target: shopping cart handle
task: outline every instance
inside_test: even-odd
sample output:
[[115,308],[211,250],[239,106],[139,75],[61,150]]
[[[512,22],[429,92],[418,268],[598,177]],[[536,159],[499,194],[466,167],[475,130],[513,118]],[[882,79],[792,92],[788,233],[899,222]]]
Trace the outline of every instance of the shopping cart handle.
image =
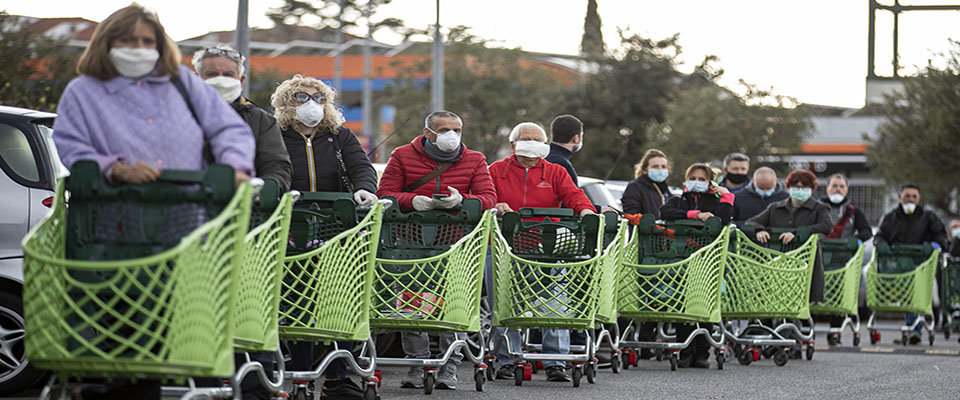
[[516,211],[522,218],[541,217],[555,217],[559,218],[566,217],[575,217],[574,209],[564,208],[537,208],[524,207]]
[[300,201],[315,201],[332,202],[338,200],[348,200],[353,201],[353,194],[346,192],[302,192],[301,194]]

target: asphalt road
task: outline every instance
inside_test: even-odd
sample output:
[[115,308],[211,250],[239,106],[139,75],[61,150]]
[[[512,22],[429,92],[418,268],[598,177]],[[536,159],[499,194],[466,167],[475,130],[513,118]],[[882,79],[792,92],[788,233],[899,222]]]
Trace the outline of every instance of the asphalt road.
[[[899,337],[896,321],[885,321],[880,325],[883,337],[877,346],[870,346],[865,326],[861,329],[863,342],[859,348],[852,347],[852,337],[848,332],[844,334],[842,346],[826,347],[826,335],[819,332],[814,360],[791,360],[784,367],[776,367],[772,361],[763,359],[748,366],[740,365],[731,359],[720,372],[712,362],[710,370],[686,370],[670,371],[669,362],[641,361],[639,366],[614,375],[609,369],[601,369],[598,384],[588,384],[584,378],[580,388],[573,388],[571,383],[549,383],[542,372],[518,388],[513,381],[489,381],[483,393],[475,392],[471,365],[464,364],[460,369],[460,389],[454,392],[437,390],[429,398],[420,390],[398,388],[404,368],[388,368],[383,370],[384,384],[380,391],[383,399],[513,399],[547,399],[551,400],[574,399],[706,399],[896,399],[911,398],[934,399],[960,399],[960,348],[955,335],[948,341],[938,334],[935,345],[908,346],[894,345],[892,340]],[[16,399],[36,399],[37,390],[19,395]],[[826,327],[818,324],[818,331]]]

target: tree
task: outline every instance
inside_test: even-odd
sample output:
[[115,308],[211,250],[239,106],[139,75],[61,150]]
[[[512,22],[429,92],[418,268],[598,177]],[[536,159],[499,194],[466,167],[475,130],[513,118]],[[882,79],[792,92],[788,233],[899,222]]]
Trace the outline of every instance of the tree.
[[[507,132],[520,121],[532,121],[548,124],[553,115],[554,107],[561,95],[568,90],[557,77],[535,63],[533,59],[518,49],[490,48],[487,42],[469,33],[467,27],[452,27],[448,34],[444,77],[445,89],[445,107],[461,116],[464,124],[463,141],[469,148],[483,152],[491,163],[502,156],[507,144]],[[411,121],[408,125],[391,138],[391,144],[395,146],[407,143],[422,132],[422,119],[430,112],[429,82],[421,77],[430,75],[430,60],[426,59],[404,69],[388,87],[385,95],[378,102],[396,107],[395,122]]]
[[[351,0],[284,0],[283,4],[270,10],[266,15],[273,21],[276,26],[304,25],[313,26],[319,28],[328,27],[337,28],[338,18],[340,14],[340,3],[343,2],[343,13],[340,21],[345,31],[360,31],[356,34],[363,37],[366,33],[366,27],[359,26],[367,11],[368,4],[372,16],[380,6],[388,4],[393,0],[369,0],[365,1]],[[403,21],[396,18],[385,18],[375,21],[371,21],[371,29],[375,32],[382,28],[389,28],[402,33],[406,33],[403,27]]]
[[659,148],[667,154],[673,166],[669,182],[678,185],[684,180],[683,173],[690,164],[697,162],[713,162],[721,160],[727,153],[740,152],[755,158],[759,156],[795,154],[804,138],[811,132],[812,125],[802,108],[788,107],[796,104],[795,100],[747,85],[747,93],[742,97],[696,73],[688,79],[687,85],[667,107],[664,122],[653,124],[645,131],[650,147]]
[[898,186],[905,183],[915,183],[920,187],[923,201],[951,214],[960,214],[956,204],[957,190],[960,186],[960,119],[960,42],[953,41],[954,49],[941,56],[948,62],[945,67],[939,69],[929,64],[918,76],[904,80],[904,88],[885,97],[882,109],[886,117],[877,129],[875,138],[866,137],[869,144],[867,158],[873,170],[891,185]]
[[578,116],[584,123],[585,143],[581,151],[573,158],[579,174],[593,177],[626,180],[633,177],[633,163],[637,162],[645,149],[645,138],[643,134],[649,124],[663,120],[665,108],[676,91],[682,76],[675,68],[680,50],[677,35],[658,41],[620,32],[621,42],[615,54],[585,62],[584,71],[578,87],[570,90],[563,97],[566,101],[555,104],[553,109],[554,115],[569,113]]
[[597,9],[597,0],[588,0],[587,12],[585,18],[584,27],[584,31],[580,47],[582,57],[598,58],[603,56],[605,52],[605,46],[603,39],[601,28],[602,24]]
[[22,18],[0,11],[0,60],[4,60],[0,65],[0,104],[51,112],[56,110],[57,103],[66,85],[76,74],[77,54],[66,47],[65,41],[52,39],[29,31],[25,22]]

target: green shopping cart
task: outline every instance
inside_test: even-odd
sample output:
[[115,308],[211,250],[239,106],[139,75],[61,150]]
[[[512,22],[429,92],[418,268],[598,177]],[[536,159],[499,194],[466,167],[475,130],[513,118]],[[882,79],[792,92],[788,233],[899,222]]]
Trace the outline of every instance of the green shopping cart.
[[[436,210],[404,213],[396,205],[385,210],[377,258],[371,309],[370,327],[387,331],[440,332],[477,332],[483,342],[480,320],[480,302],[484,265],[493,217],[493,210],[482,211],[480,200],[467,197],[458,210]],[[424,392],[429,395],[433,391],[439,367],[443,366],[458,349],[463,349],[463,354],[475,365],[474,378],[477,391],[483,391],[486,382],[483,345],[478,348],[479,355],[474,355],[467,340],[457,339],[451,343],[440,357],[429,359],[399,358],[377,358],[378,365],[424,367]]]
[[853,345],[858,346],[861,340],[860,329],[860,320],[858,312],[858,295],[863,262],[864,245],[856,238],[846,239],[822,239],[821,247],[824,270],[824,302],[811,302],[810,309],[811,313],[821,315],[835,315],[844,317],[840,327],[831,327],[828,337],[828,343],[832,346],[839,344],[841,332],[849,328],[854,335]]
[[889,244],[881,242],[876,245],[875,255],[868,267],[866,275],[866,303],[871,312],[867,325],[872,345],[880,341],[880,334],[876,327],[875,314],[879,312],[914,314],[922,314],[911,324],[900,327],[902,344],[907,345],[909,333],[921,325],[928,333],[929,342],[932,347],[935,337],[932,302],[936,271],[941,253],[929,244],[912,245],[908,244]]
[[[726,320],[748,320],[748,326],[735,330],[720,324],[728,341],[734,344],[734,353],[741,365],[747,365],[759,359],[761,346],[766,346],[774,352],[767,354],[772,356],[776,365],[783,366],[788,362],[787,350],[796,346],[805,345],[807,358],[812,360],[814,332],[810,311],[809,295],[813,270],[817,252],[818,235],[812,234],[807,226],[796,229],[768,229],[772,238],[764,245],[754,242],[755,234],[751,231],[736,231],[732,238],[726,261],[721,307],[721,317]],[[810,324],[809,331],[805,333],[788,319],[807,319]],[[794,233],[794,240],[784,245],[778,238],[784,232]],[[768,326],[762,319],[787,319],[777,326]],[[784,331],[791,332],[796,339],[790,339],[782,335]]]
[[[603,250],[601,262],[601,272],[597,314],[595,318],[597,326],[594,335],[596,339],[594,349],[600,349],[603,342],[607,343],[610,347],[611,356],[609,365],[613,373],[619,373],[624,366],[620,341],[620,333],[617,321],[618,315],[616,297],[616,288],[617,274],[624,257],[626,238],[628,234],[627,221],[620,219],[616,212],[606,212],[604,216]],[[571,344],[571,351],[578,351],[573,349]],[[610,329],[605,328],[610,325]]]
[[[622,316],[632,319],[620,341],[621,346],[635,351],[645,348],[669,352],[670,370],[677,370],[679,352],[689,346],[697,336],[704,336],[716,350],[717,367],[722,369],[725,359],[723,348],[724,339],[722,331],[698,326],[684,342],[676,343],[676,335],[669,335],[664,327],[666,323],[716,324],[720,322],[720,304],[721,288],[729,238],[729,228],[722,226],[719,218],[713,217],[704,222],[683,220],[658,225],[652,215],[644,215],[635,227],[631,241],[625,246],[626,254],[617,275],[617,308]],[[639,341],[635,327],[638,321],[652,321],[657,323],[656,341]]]
[[[247,183],[234,190],[234,170],[223,165],[212,165],[205,171],[164,171],[156,184],[107,186],[96,163],[83,161],[75,163],[71,176],[58,183],[51,213],[24,238],[24,297],[27,356],[36,367],[56,371],[41,396],[47,398],[58,378],[154,378],[183,382],[192,377],[230,377],[234,372],[234,310],[253,188]],[[66,395],[66,385],[61,385],[61,396]]]
[[940,305],[941,303],[941,329],[946,339],[949,339],[952,331],[960,327],[960,257],[948,257],[942,270]]
[[[583,375],[591,384],[596,381],[597,364],[592,328],[596,326],[603,268],[603,216],[589,215],[579,218],[569,209],[524,208],[517,211],[504,214],[493,236],[494,290],[494,325],[511,329],[522,329],[521,348],[515,350],[509,340],[498,341],[491,346],[493,355],[500,345],[507,345],[507,352],[514,358],[519,371],[523,371],[528,361],[563,361],[573,363],[573,386],[578,388]],[[554,328],[586,331],[587,339],[582,352],[575,353],[575,347],[571,346],[571,354],[546,354],[530,352],[543,350],[541,346],[528,344],[525,337],[529,328]],[[521,386],[524,373],[516,373],[515,383]]]
[[357,208],[350,193],[303,192],[293,209],[279,297],[279,337],[285,340],[321,342],[329,344],[338,341],[364,342],[360,357],[355,357],[351,351],[338,349],[328,352],[312,371],[285,371],[285,376],[294,382],[293,400],[312,398],[309,389],[310,381],[319,379],[334,360],[345,359],[348,367],[364,379],[364,399],[376,399],[379,380],[376,375],[376,349],[370,333],[370,302],[375,273],[375,262],[382,223],[384,202],[379,202],[371,208]]

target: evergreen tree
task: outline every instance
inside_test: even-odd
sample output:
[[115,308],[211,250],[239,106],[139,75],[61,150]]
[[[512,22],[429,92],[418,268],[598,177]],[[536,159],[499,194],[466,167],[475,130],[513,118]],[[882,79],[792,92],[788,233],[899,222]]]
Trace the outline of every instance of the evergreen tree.
[[605,52],[605,46],[603,40],[601,29],[601,21],[597,9],[597,0],[588,0],[587,11],[584,24],[584,31],[581,43],[581,55],[586,57],[597,58],[602,57]]

